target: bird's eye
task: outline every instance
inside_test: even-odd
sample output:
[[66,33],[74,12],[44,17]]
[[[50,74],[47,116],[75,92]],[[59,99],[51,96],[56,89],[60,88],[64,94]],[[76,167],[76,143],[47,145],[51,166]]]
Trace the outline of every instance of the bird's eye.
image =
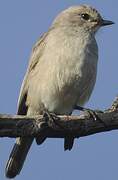
[[86,13],[82,13],[81,16],[84,20],[89,20],[90,19],[90,15]]

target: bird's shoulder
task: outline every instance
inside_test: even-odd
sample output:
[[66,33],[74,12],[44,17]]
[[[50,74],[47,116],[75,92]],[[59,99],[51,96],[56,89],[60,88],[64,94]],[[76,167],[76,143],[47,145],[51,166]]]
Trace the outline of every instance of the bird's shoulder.
[[28,70],[29,71],[30,71],[35,68],[36,65],[40,59],[40,58],[42,55],[43,51],[45,47],[46,42],[46,38],[48,34],[48,32],[46,33],[44,33],[39,39],[34,46],[32,50],[31,56],[29,61]]

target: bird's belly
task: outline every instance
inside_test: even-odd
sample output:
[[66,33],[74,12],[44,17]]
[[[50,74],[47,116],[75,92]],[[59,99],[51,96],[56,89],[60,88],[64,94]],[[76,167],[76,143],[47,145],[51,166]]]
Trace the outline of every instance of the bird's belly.
[[[62,74],[60,80],[58,79],[57,78],[56,82],[59,82],[55,85],[54,81],[50,82],[50,84],[47,84],[47,87],[49,87],[49,90],[45,91],[46,90],[42,91],[46,93],[42,97],[42,101],[46,109],[57,114],[68,114],[72,113],[73,110],[75,105],[79,104],[80,105],[84,105],[86,101],[88,101],[89,98],[93,89],[96,77],[95,76],[96,73],[93,73],[93,69],[89,69],[88,71],[85,71],[74,74],[69,73],[69,75],[66,74],[66,77],[64,74],[64,79]],[[52,89],[51,87],[51,83],[52,85]],[[53,85],[52,82],[54,83]]]
[[84,105],[84,103],[88,100],[94,86],[95,81],[96,77],[96,73],[95,69],[90,66],[86,65],[84,65],[84,68],[80,68],[80,64],[79,67],[80,69],[77,70],[77,67],[73,69],[66,69],[61,69],[61,72],[54,71],[53,72],[51,68],[50,74],[45,72],[44,77],[42,78],[38,78],[41,76],[37,73],[38,77],[34,76],[35,78],[31,80],[31,85],[32,85],[28,92],[29,92],[28,97],[30,106],[38,113],[34,113],[36,114],[40,113],[44,110],[42,109],[47,109],[48,111],[53,112],[57,114],[68,114],[72,113],[73,110],[75,105],[79,104],[80,105]]

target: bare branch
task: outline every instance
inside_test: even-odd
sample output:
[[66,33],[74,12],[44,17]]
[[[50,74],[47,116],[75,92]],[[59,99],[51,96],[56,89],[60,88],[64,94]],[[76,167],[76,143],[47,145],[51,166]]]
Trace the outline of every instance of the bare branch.
[[19,137],[30,136],[37,137],[41,135],[45,134],[46,137],[53,138],[63,138],[70,135],[76,138],[93,134],[101,132],[109,131],[111,130],[118,129],[118,96],[113,103],[111,107],[103,112],[99,112],[95,111],[96,115],[96,122],[90,114],[86,113],[83,114],[78,116],[51,116],[43,117],[42,115],[33,117],[14,115],[5,115],[1,114],[0,117],[0,137]]

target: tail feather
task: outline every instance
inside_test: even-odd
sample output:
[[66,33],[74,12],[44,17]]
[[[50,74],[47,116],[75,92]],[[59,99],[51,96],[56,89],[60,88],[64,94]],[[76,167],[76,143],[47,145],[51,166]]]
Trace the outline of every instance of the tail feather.
[[74,142],[74,138],[72,137],[66,137],[64,140],[64,150],[66,151],[67,150],[71,150],[73,146]]
[[6,177],[10,178],[14,178],[17,174],[19,174],[22,168],[27,155],[30,147],[32,143],[34,138],[17,138],[17,140],[10,155],[9,159],[6,166]]

